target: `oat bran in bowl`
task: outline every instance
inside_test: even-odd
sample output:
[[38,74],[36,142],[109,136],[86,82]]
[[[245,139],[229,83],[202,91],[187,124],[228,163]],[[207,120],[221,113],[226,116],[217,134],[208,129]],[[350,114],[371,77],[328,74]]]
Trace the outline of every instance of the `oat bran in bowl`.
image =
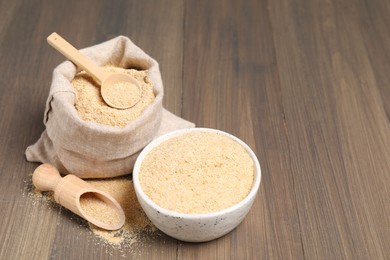
[[156,227],[165,233],[177,239],[192,242],[200,242],[212,240],[227,234],[240,224],[249,211],[254,201],[260,185],[261,171],[259,162],[252,150],[241,140],[227,133],[218,130],[205,128],[190,129],[180,130],[161,136],[146,146],[137,159],[133,172],[133,179],[135,191],[139,201],[146,214]]

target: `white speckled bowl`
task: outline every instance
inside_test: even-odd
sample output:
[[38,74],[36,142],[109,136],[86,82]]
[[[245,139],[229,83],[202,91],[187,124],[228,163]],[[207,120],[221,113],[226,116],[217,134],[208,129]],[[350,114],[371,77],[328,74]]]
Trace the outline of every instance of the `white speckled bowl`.
[[[254,201],[260,185],[261,175],[261,171],[259,161],[254,153],[244,142],[229,134],[218,130],[205,128],[188,129],[175,131],[162,136],[156,139],[146,146],[137,159],[133,172],[133,179],[135,190],[138,200],[146,214],[155,226],[168,235],[180,240],[192,242],[202,242],[212,240],[220,237],[231,231],[240,224],[249,211]],[[237,204],[225,209],[215,212],[203,214],[184,214],[165,209],[153,202],[143,191],[139,181],[139,174],[141,165],[143,160],[152,149],[164,141],[173,137],[185,134],[194,131],[216,132],[224,135],[232,139],[242,145],[253,159],[255,170],[255,176],[252,188],[247,197]]]

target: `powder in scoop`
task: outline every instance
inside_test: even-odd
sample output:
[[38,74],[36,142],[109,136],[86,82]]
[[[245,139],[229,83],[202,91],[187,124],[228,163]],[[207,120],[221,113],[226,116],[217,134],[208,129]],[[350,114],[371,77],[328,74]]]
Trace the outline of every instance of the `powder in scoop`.
[[105,202],[99,198],[93,193],[92,192],[89,192],[82,194],[80,198],[80,205],[85,214],[101,222],[105,223],[109,225],[117,225],[120,219],[118,214],[117,211]]
[[174,137],[163,142],[152,150],[144,159],[140,169],[139,178],[143,191],[157,204],[162,207],[179,213],[197,214],[213,212],[221,210],[237,204],[249,194],[254,180],[254,163],[247,151],[237,142],[221,134],[199,131],[201,132],[193,132]]

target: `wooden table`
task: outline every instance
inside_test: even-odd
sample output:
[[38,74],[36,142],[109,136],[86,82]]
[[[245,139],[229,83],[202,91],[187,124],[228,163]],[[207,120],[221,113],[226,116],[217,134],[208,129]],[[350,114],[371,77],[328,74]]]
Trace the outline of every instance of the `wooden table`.
[[[43,1],[1,0],[0,5],[0,133],[0,259],[140,259],[390,259],[390,141],[389,120],[390,112],[390,6],[387,0],[312,0],[290,1],[286,0],[216,1]],[[96,44],[120,35],[126,35],[160,63],[165,89],[164,105],[168,110],[203,127],[217,128],[233,134],[245,141],[257,153],[262,169],[262,179],[260,191],[253,207],[243,223],[231,233],[215,241],[196,244],[177,241],[162,234],[136,251],[107,251],[104,245],[93,244],[88,229],[74,228],[78,224],[60,209],[56,211],[30,199],[26,186],[31,180],[31,173],[38,164],[27,162],[24,155],[26,147],[36,141],[44,129],[43,114],[53,68],[65,59],[46,43],[46,37],[55,30],[79,48]]]

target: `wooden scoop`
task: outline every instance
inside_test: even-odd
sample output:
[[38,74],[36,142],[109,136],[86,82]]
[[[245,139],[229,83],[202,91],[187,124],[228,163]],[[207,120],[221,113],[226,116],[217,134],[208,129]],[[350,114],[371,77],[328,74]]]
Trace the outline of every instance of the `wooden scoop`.
[[[55,201],[98,227],[108,230],[116,230],[121,228],[125,222],[125,215],[123,210],[117,201],[107,193],[99,190],[81,179],[73,175],[67,175],[62,178],[56,168],[49,164],[42,164],[34,171],[32,179],[34,186],[41,191],[54,191],[54,195]],[[91,207],[96,206],[100,206],[93,211],[91,211]],[[107,218],[102,221],[102,216]],[[96,214],[91,214],[93,212]]]
[[103,99],[106,104],[114,108],[123,109],[131,108],[138,103],[141,97],[141,91],[139,85],[135,79],[125,74],[116,73],[114,74],[106,73],[100,68],[59,35],[54,32],[47,39],[48,43],[75,64],[83,69],[96,80],[97,84],[101,85],[100,91]]

